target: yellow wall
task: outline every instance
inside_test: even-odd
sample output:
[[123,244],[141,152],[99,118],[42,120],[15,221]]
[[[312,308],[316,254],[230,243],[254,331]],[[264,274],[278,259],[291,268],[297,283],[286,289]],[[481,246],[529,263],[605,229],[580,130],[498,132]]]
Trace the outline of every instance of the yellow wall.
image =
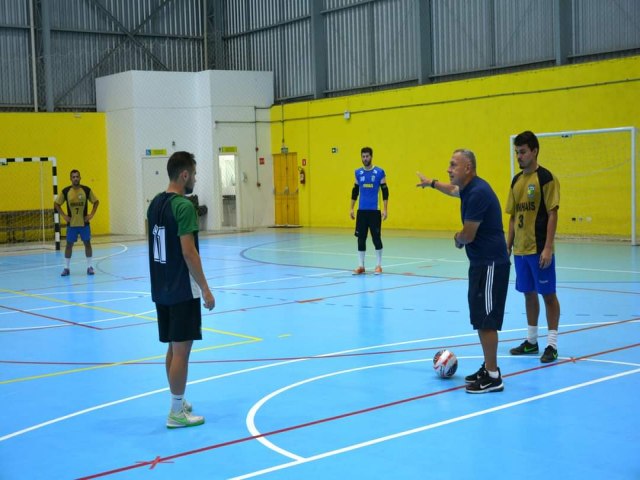
[[[2,113],[0,117],[0,157],[36,157],[55,156],[57,160],[58,186],[60,190],[71,183],[69,177],[71,169],[77,169],[81,172],[82,183],[91,187],[101,202],[98,212],[92,221],[92,233],[97,234],[108,233],[109,220],[105,117],[103,113]],[[3,193],[0,202],[0,210],[23,210],[40,208],[40,166],[10,163],[5,167],[0,167],[0,188]],[[52,208],[53,191],[51,181],[51,166],[45,163],[46,185],[46,199],[45,208]]]
[[[279,152],[283,145],[298,155],[298,161],[307,160],[307,182],[300,187],[300,222],[306,226],[353,226],[349,216],[349,202],[354,170],[360,165],[360,147],[367,145],[374,149],[374,163],[385,168],[390,191],[388,227],[404,229],[453,230],[459,228],[459,202],[433,191],[417,189],[415,171],[447,181],[446,171],[451,153],[455,148],[469,148],[477,154],[479,175],[490,182],[504,205],[511,178],[509,163],[510,151],[509,136],[528,129],[538,132],[603,128],[640,125],[638,102],[640,98],[640,56],[623,59],[553,68],[330,99],[303,102],[274,107],[272,111],[272,152]],[[570,158],[576,165],[580,170],[580,158]],[[347,121],[342,114],[351,111],[351,118]],[[544,152],[540,152],[540,163],[544,166]],[[332,147],[338,148],[337,154],[331,153]],[[619,179],[627,185],[629,178]]]
[[[509,136],[526,129],[542,132],[640,125],[640,115],[637,106],[640,95],[640,56],[622,59],[489,77],[278,106],[272,109],[272,151],[279,154],[282,144],[297,155],[299,165],[306,159],[306,184],[300,186],[300,223],[307,226],[354,226],[348,212],[354,170],[360,165],[359,149],[366,144],[374,149],[374,162],[386,169],[390,191],[388,228],[453,231],[459,227],[459,202],[435,192],[416,188],[416,169],[446,181],[446,170],[452,149],[461,147],[473,149],[477,154],[479,174],[490,182],[504,204],[511,176],[509,166]],[[95,234],[109,233],[109,218],[105,115],[101,113],[0,113],[0,157],[56,156],[58,163],[58,181],[60,189],[69,184],[69,171],[74,168],[81,170],[82,182],[92,187],[103,202],[91,226]],[[39,171],[22,164],[0,167],[0,210],[39,208],[40,199],[18,194],[39,191]],[[580,170],[580,158],[573,158],[576,168]],[[351,118],[347,121],[342,114],[351,111]],[[544,165],[543,150],[539,162]],[[594,185],[593,195],[599,191]]]

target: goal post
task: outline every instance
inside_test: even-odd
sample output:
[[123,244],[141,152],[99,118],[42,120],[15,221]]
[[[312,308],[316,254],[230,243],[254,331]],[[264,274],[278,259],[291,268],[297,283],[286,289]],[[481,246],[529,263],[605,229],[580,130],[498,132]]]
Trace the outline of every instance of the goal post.
[[[59,216],[53,205],[58,193],[57,170],[56,157],[1,157],[0,162],[0,186],[6,192],[12,192],[10,196],[5,196],[0,213],[0,243],[11,243],[41,241],[43,244],[50,240],[54,242],[55,250],[60,250],[60,225]],[[47,162],[51,167],[51,177],[45,178],[43,167]],[[53,193],[51,204],[46,200],[51,198],[49,192]],[[16,168],[21,165],[29,165],[32,167]],[[51,187],[45,185],[50,178]],[[36,166],[40,167],[38,172],[33,170]]]
[[[638,199],[637,186],[638,182],[636,128],[628,127],[536,133],[540,144],[538,164],[548,169],[558,178],[560,185],[560,205],[557,236],[630,241],[632,245],[638,245]],[[510,168],[512,179],[518,170],[513,141],[517,135],[510,135]]]

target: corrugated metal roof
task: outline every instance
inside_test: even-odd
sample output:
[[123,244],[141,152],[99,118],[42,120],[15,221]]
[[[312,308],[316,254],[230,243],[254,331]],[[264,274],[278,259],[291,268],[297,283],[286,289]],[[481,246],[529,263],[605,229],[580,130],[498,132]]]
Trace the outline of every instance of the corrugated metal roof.
[[[615,56],[640,50],[640,3],[636,0],[572,0],[568,14],[560,13],[555,0],[342,0],[97,0],[49,0],[52,86],[55,110],[95,108],[95,77],[128,70],[198,71],[207,68],[204,43],[215,53],[215,68],[274,71],[277,100],[336,95],[403,84],[417,84],[421,72],[429,72],[431,81],[458,76],[491,74],[502,70],[552,64],[558,60],[558,26],[571,31],[565,61],[576,61],[596,55]],[[33,104],[32,61],[28,0],[3,0],[0,4],[0,109],[24,109]],[[36,7],[35,16],[39,105],[45,105],[42,13]],[[314,17],[322,27],[321,37],[313,36]],[[421,30],[430,26],[428,41],[420,44]],[[424,10],[431,16],[428,24],[418,16]],[[312,1],[322,2],[318,12]],[[419,1],[428,3],[429,8],[423,9]],[[430,49],[426,56],[420,45]],[[322,81],[315,85],[319,71]]]

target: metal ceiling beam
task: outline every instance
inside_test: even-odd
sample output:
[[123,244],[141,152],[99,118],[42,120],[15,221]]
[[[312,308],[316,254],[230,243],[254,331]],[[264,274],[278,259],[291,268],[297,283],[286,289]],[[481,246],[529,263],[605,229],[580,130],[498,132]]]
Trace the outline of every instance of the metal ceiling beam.
[[[175,0],[165,0],[161,3],[133,30],[129,31],[108,11],[94,0],[89,0],[118,24],[127,36],[120,41],[115,47],[104,55],[94,66],[69,88],[65,91],[57,98],[55,103],[57,104],[70,93],[87,78],[90,76],[116,52],[121,47],[133,38],[134,43],[141,45],[166,71],[169,68],[165,65],[151,52],[135,38],[135,35],[162,9],[169,3]],[[41,0],[44,2],[49,0]]]
[[[135,37],[135,34],[128,30],[110,11],[96,0],[89,0],[95,5],[98,10],[102,12],[115,23],[118,27],[128,38],[131,42],[140,47],[159,65],[166,70],[169,68],[152,52],[141,42]],[[143,20],[143,24],[155,14],[153,11],[150,15]],[[161,5],[163,6],[167,3],[173,0],[167,0]],[[138,28],[136,32],[140,29]]]

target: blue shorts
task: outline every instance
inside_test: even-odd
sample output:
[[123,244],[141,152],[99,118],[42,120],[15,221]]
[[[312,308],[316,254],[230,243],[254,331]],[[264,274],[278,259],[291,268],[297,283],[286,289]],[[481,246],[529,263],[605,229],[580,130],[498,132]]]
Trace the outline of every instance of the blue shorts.
[[79,234],[82,241],[86,242],[90,241],[91,237],[90,225],[86,225],[81,227],[75,227],[67,226],[66,239],[67,243],[76,243]]
[[516,276],[516,290],[523,293],[534,292],[543,295],[553,294],[556,293],[556,284],[555,255],[552,256],[551,264],[547,268],[541,269],[539,265],[540,254],[532,254],[530,255],[514,255],[514,261]]

